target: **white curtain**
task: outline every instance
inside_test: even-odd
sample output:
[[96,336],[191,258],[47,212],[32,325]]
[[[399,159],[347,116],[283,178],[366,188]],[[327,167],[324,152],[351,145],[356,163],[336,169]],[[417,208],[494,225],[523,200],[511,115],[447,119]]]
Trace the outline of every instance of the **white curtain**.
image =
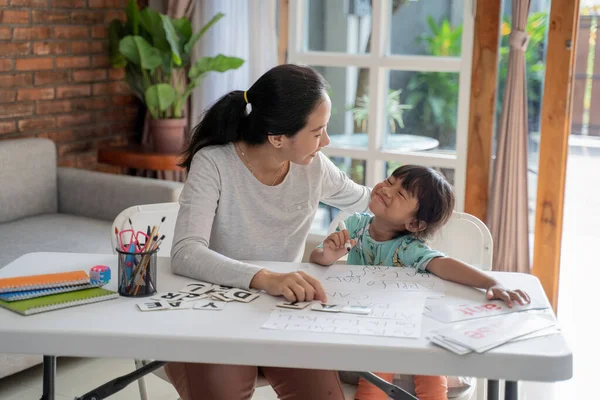
[[199,41],[193,54],[195,59],[204,56],[215,56],[219,54],[240,57],[246,61],[238,70],[221,73],[209,73],[192,95],[192,119],[196,125],[203,111],[210,106],[220,97],[233,90],[246,90],[265,72],[277,64],[276,0],[203,0],[197,2],[192,21],[195,33],[220,11],[226,15],[216,24],[207,31],[203,38]]

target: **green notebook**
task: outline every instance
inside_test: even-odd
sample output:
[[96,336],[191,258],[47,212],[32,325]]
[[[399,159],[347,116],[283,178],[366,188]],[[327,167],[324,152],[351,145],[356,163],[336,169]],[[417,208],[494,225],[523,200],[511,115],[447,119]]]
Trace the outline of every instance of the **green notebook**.
[[75,306],[93,303],[111,299],[119,297],[118,293],[101,288],[91,288],[77,291],[57,294],[35,298],[25,300],[8,302],[0,300],[0,306],[23,315],[29,315]]

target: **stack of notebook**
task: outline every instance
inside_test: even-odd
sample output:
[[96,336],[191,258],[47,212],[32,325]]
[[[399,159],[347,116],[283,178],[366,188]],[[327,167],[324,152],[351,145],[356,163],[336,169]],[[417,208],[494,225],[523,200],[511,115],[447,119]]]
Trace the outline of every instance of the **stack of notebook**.
[[0,306],[23,315],[28,315],[106,300],[118,297],[118,293],[101,288],[108,281],[99,281],[91,280],[87,273],[83,270],[77,271],[6,278],[0,278]]

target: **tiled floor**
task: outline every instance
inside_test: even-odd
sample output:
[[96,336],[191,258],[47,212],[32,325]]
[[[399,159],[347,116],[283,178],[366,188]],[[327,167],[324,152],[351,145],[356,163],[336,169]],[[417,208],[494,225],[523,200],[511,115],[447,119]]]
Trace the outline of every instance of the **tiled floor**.
[[[102,384],[121,375],[127,374],[133,370],[134,366],[133,360],[123,359],[93,359],[59,358],[57,362],[56,400],[71,400],[75,397],[82,395]],[[39,400],[42,392],[42,367],[40,365],[22,372],[0,380],[0,400]],[[150,400],[177,400],[178,396],[172,386],[154,375],[149,375],[145,378]],[[135,383],[109,398],[113,400],[136,400],[140,398],[138,387]],[[257,388],[253,400],[275,400],[276,396],[270,387]]]
[[[92,389],[118,376],[126,374],[132,371],[134,367],[133,360],[125,359],[93,359],[59,358],[57,363],[56,400],[71,400],[76,396],[80,396]],[[25,371],[0,380],[0,400],[39,400],[42,389],[42,366],[38,365]],[[529,383],[525,383],[520,386],[520,400],[563,400],[580,397],[563,396],[558,393],[567,393],[563,391],[557,392],[555,385]],[[145,379],[150,400],[177,400],[178,396],[172,386],[154,375],[148,375]],[[135,382],[110,398],[112,400],[136,400],[140,399],[138,387]],[[270,387],[261,387],[256,390],[253,400],[274,400],[278,398]]]
[[[102,384],[114,378],[131,372],[134,367],[133,360],[125,359],[93,359],[59,358],[57,363],[56,400],[71,400],[76,396],[80,396]],[[42,389],[42,366],[38,365],[25,371],[0,380],[0,400],[39,400]],[[555,384],[521,383],[520,388],[520,400],[565,400],[577,397],[561,396],[569,392],[563,390],[558,392]],[[145,379],[150,400],[177,400],[178,396],[172,386],[154,375],[147,375]],[[112,400],[136,400],[140,399],[138,387],[135,382],[110,398]],[[274,400],[278,398],[270,387],[261,387],[256,390],[253,400]]]

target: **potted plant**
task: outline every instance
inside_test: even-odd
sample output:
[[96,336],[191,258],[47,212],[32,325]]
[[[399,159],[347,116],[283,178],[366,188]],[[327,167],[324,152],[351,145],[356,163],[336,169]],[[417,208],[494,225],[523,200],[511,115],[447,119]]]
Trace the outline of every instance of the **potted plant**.
[[[406,101],[414,107],[407,117],[422,134],[438,139],[441,149],[455,148],[456,134],[456,125],[459,83],[458,74],[443,72],[417,72],[411,76],[406,88],[408,92]],[[424,44],[427,55],[439,57],[453,57],[460,56],[461,50],[462,26],[452,27],[448,19],[444,18],[439,24],[430,15],[426,20],[431,32],[421,35],[416,42]]]
[[[400,99],[401,89],[397,90],[389,89],[386,107],[388,121],[391,133],[396,133],[396,126],[404,129],[403,114],[405,110],[410,110],[412,106],[400,103]],[[358,98],[354,107],[348,105],[347,109],[352,112],[356,124],[360,126],[363,132],[366,132],[368,120],[369,102],[369,94],[365,94]]]
[[[110,61],[113,68],[125,68],[126,74],[125,78],[132,91],[146,106],[151,116],[150,125],[150,136],[158,152],[178,152],[182,150],[185,140],[186,119],[183,114],[186,102],[193,89],[197,87],[209,71],[222,72],[238,68],[244,63],[242,59],[219,54],[214,57],[202,57],[191,66],[191,53],[195,44],[209,28],[219,21],[225,15],[221,13],[214,16],[199,32],[193,33],[190,21],[185,17],[174,19],[147,7],[140,11],[135,0],[129,0],[126,7],[126,21],[114,20],[109,25]],[[187,78],[188,84],[182,84]]]

